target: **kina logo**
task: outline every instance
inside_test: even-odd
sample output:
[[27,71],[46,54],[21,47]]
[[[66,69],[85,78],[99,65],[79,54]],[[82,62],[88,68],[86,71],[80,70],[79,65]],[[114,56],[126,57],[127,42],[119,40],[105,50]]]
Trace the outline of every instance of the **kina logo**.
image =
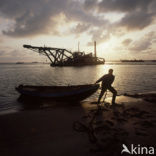
[[148,147],[142,146],[139,144],[135,146],[136,145],[132,144],[131,145],[129,149],[125,144],[122,144],[123,150],[122,148],[121,154],[126,153],[133,155],[133,154],[136,155],[154,155],[155,153],[155,148],[151,146],[152,147]]

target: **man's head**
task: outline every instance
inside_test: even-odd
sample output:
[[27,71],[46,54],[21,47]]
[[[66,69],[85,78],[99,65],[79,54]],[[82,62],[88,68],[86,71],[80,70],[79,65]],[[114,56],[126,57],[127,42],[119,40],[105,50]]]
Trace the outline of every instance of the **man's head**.
[[113,69],[109,69],[108,73],[112,75],[113,71]]

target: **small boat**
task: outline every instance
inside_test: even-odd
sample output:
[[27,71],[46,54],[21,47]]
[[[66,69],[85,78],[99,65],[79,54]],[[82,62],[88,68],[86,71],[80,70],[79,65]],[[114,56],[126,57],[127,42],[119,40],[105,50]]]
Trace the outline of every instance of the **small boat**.
[[39,86],[23,85],[19,85],[19,86],[15,88],[22,96],[25,96],[33,98],[45,98],[57,101],[81,101],[92,95],[92,94],[96,92],[99,87],[99,84],[90,84],[86,85],[64,86]]

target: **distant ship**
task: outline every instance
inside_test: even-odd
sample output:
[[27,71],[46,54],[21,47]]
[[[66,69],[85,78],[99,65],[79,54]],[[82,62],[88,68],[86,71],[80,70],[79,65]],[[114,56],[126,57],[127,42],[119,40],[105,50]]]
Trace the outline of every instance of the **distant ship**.
[[16,64],[24,64],[24,62],[16,62]]
[[40,63],[35,61],[30,63],[34,64],[38,63]]
[[94,54],[91,53],[87,54],[83,53],[85,52],[80,52],[79,49],[79,44],[78,47],[78,51],[76,52],[72,52],[66,49],[50,47],[37,47],[29,45],[23,45],[24,48],[27,48],[44,55],[50,60],[51,64],[51,66],[80,66],[91,65],[95,65],[104,64],[106,59],[97,57],[96,52],[96,42],[94,42]]
[[139,60],[133,59],[135,60],[119,60],[122,62],[144,62],[144,60]]
[[156,60],[151,60],[152,62],[156,62]]

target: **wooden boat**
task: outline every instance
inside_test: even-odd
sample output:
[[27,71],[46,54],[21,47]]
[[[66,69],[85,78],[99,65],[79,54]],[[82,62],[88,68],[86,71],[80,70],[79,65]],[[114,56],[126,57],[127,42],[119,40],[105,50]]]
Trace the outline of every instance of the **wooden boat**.
[[92,95],[92,94],[96,92],[99,87],[99,85],[97,84],[91,84],[87,85],[83,85],[67,86],[39,86],[23,85],[19,85],[19,86],[15,88],[22,96],[26,96],[36,98],[46,98],[58,101],[79,101],[83,100],[88,97]]

